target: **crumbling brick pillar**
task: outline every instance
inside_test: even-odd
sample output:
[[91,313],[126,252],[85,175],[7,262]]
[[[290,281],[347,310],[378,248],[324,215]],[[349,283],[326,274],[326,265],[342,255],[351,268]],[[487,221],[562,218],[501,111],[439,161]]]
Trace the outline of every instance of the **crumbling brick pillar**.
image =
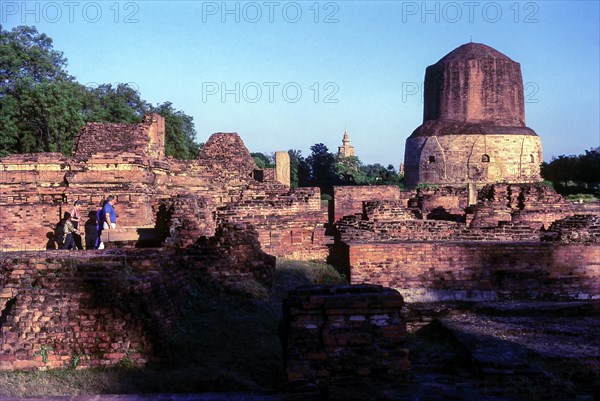
[[321,391],[337,384],[361,381],[395,381],[405,379],[408,375],[410,367],[406,342],[406,327],[400,311],[404,303],[402,296],[395,290],[375,285],[350,285],[346,286],[302,286],[292,291],[284,302],[284,317],[282,331],[282,341],[288,382],[292,391],[314,392]]

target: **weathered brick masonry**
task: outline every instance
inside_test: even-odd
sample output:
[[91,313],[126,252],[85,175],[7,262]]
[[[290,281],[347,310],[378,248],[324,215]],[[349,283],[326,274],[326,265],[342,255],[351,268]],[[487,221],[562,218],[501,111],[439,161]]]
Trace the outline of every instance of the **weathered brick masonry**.
[[568,202],[549,188],[538,184],[493,184],[480,188],[477,203],[467,207],[467,191],[459,188],[444,188],[413,191],[408,201],[392,200],[362,201],[362,212],[354,212],[336,222],[338,241],[335,252],[342,270],[349,274],[353,284],[369,283],[392,287],[399,290],[407,301],[518,299],[533,298],[574,299],[600,298],[600,227],[596,212]]
[[366,285],[357,286],[302,286],[291,292],[284,302],[284,317],[282,339],[287,374],[290,385],[297,390],[319,390],[331,385],[350,383],[356,384],[358,380],[392,379],[397,380],[405,378],[410,368],[406,338],[406,327],[400,311],[404,303],[402,298],[396,291],[378,286]]
[[252,199],[230,204],[218,210],[217,214],[219,222],[250,222],[258,232],[261,245],[264,250],[274,255],[284,256],[295,259],[306,260],[316,259],[325,260],[329,251],[325,245],[325,227],[323,222],[327,220],[327,211],[322,209],[319,188],[300,188],[294,191],[286,193],[270,199]]
[[165,248],[78,252],[58,251],[30,252],[8,252],[0,254],[0,369],[11,370],[68,367],[75,363],[81,367],[113,366],[119,364],[144,365],[149,359],[160,358],[163,342],[176,326],[181,316],[181,305],[186,302],[188,290],[195,280],[210,281],[227,290],[240,292],[250,279],[270,288],[275,267],[275,258],[260,251],[257,232],[249,225],[231,223],[218,227],[215,236],[200,242],[189,248],[176,250]]
[[201,149],[196,160],[182,161],[164,157],[164,119],[156,114],[147,116],[141,124],[111,124],[89,123],[79,133],[72,158],[52,153],[17,155],[0,158],[0,228],[3,234],[0,240],[0,250],[35,250],[60,247],[62,239],[59,223],[65,211],[69,211],[75,199],[84,201],[82,213],[86,224],[87,243],[94,243],[95,231],[94,214],[102,199],[111,194],[117,197],[118,227],[116,231],[106,232],[105,241],[138,241],[153,233],[157,239],[169,238],[172,245],[185,246],[194,242],[199,235],[214,235],[218,213],[222,222],[232,221],[252,223],[260,235],[263,249],[274,255],[306,259],[326,259],[324,227],[327,220],[320,204],[320,192],[316,187],[295,191],[273,179],[256,180],[256,165],[237,133],[214,133]]
[[397,289],[407,301],[478,300],[541,298],[548,299],[600,299],[600,243],[588,244],[564,244],[532,242],[397,242],[353,242],[347,243],[352,284],[366,283],[381,285]]
[[335,186],[334,191],[333,199],[334,205],[333,222],[340,220],[344,216],[363,213],[363,202],[368,201],[383,201],[394,200],[398,201],[403,200],[407,201],[408,197],[413,194],[401,192],[399,186]]
[[188,280],[187,272],[177,267],[171,256],[162,252],[145,250],[109,255],[94,251],[72,257],[69,253],[58,251],[11,253],[0,254],[0,280],[2,287],[0,294],[0,370],[71,367],[76,359],[81,367],[112,366],[121,363],[140,365],[155,355],[166,335],[176,321],[178,300],[185,292]]

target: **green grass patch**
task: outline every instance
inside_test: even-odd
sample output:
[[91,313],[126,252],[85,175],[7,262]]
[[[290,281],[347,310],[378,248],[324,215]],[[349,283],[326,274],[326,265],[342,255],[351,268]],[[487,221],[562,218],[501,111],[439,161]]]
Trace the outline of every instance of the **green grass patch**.
[[163,347],[161,361],[142,368],[86,369],[82,370],[66,369],[26,372],[0,372],[0,396],[19,396],[24,397],[93,394],[230,392],[243,391],[281,391],[285,384],[283,357],[279,337],[279,325],[282,314],[281,302],[290,290],[304,284],[346,284],[345,280],[331,266],[321,263],[278,260],[272,292],[268,293],[257,288],[250,292],[254,297],[224,294],[209,285],[198,283],[190,294],[189,302],[178,326]]

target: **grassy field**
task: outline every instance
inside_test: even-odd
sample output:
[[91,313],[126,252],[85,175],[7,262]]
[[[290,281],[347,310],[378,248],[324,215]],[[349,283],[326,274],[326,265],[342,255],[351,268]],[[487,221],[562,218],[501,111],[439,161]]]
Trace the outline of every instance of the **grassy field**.
[[258,290],[256,299],[245,297],[221,294],[216,289],[198,284],[178,328],[163,351],[164,355],[160,365],[141,368],[90,369],[78,370],[71,369],[27,372],[0,372],[0,396],[46,396],[121,393],[165,393],[229,391],[281,391],[285,383],[282,351],[279,339],[279,324],[281,316],[281,301],[291,289],[304,284],[340,284],[346,281],[330,266],[320,263],[279,260],[271,294],[266,295]]

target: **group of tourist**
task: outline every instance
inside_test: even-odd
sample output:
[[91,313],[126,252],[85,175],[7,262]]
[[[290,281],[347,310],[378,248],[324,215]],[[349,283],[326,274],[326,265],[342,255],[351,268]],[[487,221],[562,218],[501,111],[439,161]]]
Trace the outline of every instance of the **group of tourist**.
[[[76,200],[73,206],[69,212],[65,212],[62,225],[63,231],[63,242],[62,249],[83,249],[82,238],[84,234],[81,223],[80,208],[83,204],[80,200]],[[104,249],[104,244],[101,237],[103,230],[112,230],[116,229],[117,215],[114,207],[116,203],[116,196],[110,195],[104,200],[103,200],[95,215],[96,225],[96,238],[94,244],[94,249]]]

